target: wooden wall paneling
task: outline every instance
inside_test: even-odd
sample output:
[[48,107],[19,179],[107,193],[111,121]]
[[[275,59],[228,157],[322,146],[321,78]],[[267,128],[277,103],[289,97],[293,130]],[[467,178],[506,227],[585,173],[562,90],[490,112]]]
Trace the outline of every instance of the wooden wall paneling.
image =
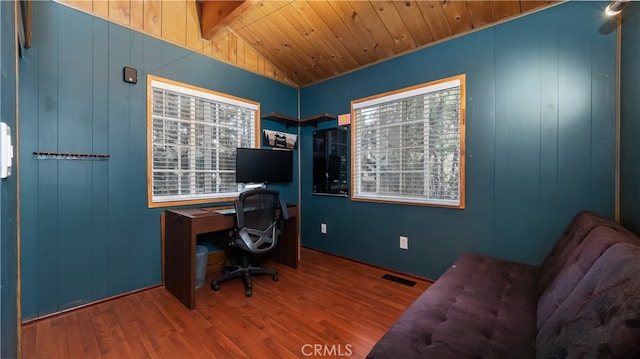
[[540,83],[541,87],[540,102],[548,105],[540,107],[540,155],[541,159],[540,168],[540,205],[543,210],[539,213],[540,219],[539,231],[540,245],[535,250],[541,257],[547,254],[542,252],[547,248],[551,248],[563,224],[559,211],[558,177],[559,173],[558,161],[559,135],[559,106],[558,66],[560,62],[558,48],[559,37],[557,33],[558,17],[552,17],[543,28],[539,29],[539,35],[547,49],[542,48],[540,60]]
[[[108,195],[109,181],[109,161],[92,161],[92,195],[91,200],[94,205],[92,209],[93,222],[92,246],[91,251],[93,263],[96,269],[92,280],[93,298],[105,298],[108,293],[108,272],[103,269],[108,267],[108,260],[109,230],[109,199]],[[109,76],[109,46],[93,46],[92,59],[92,115],[92,153],[109,153],[109,139],[107,135],[109,131],[109,94],[108,90]],[[93,44],[102,44],[107,41],[111,24],[107,22],[95,20],[93,24],[92,33]]]
[[[128,201],[129,206],[133,203],[143,204],[147,202],[146,164],[147,160],[147,106],[146,98],[147,90],[145,84],[146,77],[140,76],[138,84],[134,85],[120,81],[129,99],[143,99],[139,101],[129,101],[129,126],[127,144],[127,177],[121,178],[117,185],[126,187],[129,192]],[[157,211],[146,210],[129,216],[126,223],[129,228],[129,247],[131,264],[129,284],[132,290],[156,285],[161,281],[160,266],[160,246],[157,240],[157,232],[153,229],[157,229]],[[136,31],[130,31],[130,63],[146,67],[146,56],[144,44],[146,36]],[[182,61],[189,64],[193,57],[184,57]],[[137,178],[146,179],[141,181]]]
[[[20,131],[20,147],[14,149],[20,151],[20,191],[18,195],[20,199],[20,231],[21,235],[20,250],[22,254],[20,261],[20,292],[23,314],[34,315],[32,310],[37,307],[33,304],[37,301],[38,285],[38,280],[25,280],[25,278],[37,278],[38,268],[38,243],[37,238],[39,217],[38,204],[38,190],[32,190],[38,188],[38,162],[32,157],[31,153],[38,145],[37,135],[24,131]],[[39,48],[35,46],[30,48],[26,57],[31,64],[29,72],[25,70],[21,60],[19,76],[20,85],[19,94],[19,102],[20,128],[39,129],[38,113],[41,108],[38,97],[33,95],[27,96],[23,94],[38,94],[38,71],[37,64],[39,60]],[[38,38],[43,25],[33,21],[32,26],[34,38]],[[37,18],[38,6],[33,6],[33,16]],[[3,326],[8,318],[0,318]],[[0,7],[10,5],[0,3]],[[29,252],[33,255],[24,255]]]
[[640,134],[640,121],[636,121],[640,116],[640,102],[635,100],[630,101],[627,99],[636,99],[640,97],[640,84],[637,80],[640,76],[640,45],[640,18],[636,16],[627,16],[638,11],[639,2],[629,4],[631,10],[622,16],[621,38],[622,43],[620,49],[620,73],[625,74],[620,80],[619,96],[621,97],[620,106],[620,111],[622,115],[620,119],[620,183],[619,187],[620,193],[620,220],[623,225],[635,233],[640,233],[640,193],[637,189],[640,182],[640,142],[637,137],[631,134]]
[[[37,263],[37,275],[33,279],[37,284],[32,315],[38,315],[58,310],[59,289],[58,282],[59,263],[58,252],[58,224],[57,219],[60,214],[58,210],[58,166],[57,161],[37,160],[38,186],[35,190],[37,194],[37,215],[33,222],[37,229],[36,237],[31,239],[37,243],[37,251],[35,255]],[[47,37],[48,41],[38,41],[37,73],[38,87],[37,91],[40,101],[38,105],[38,133],[47,135],[38,136],[35,146],[38,150],[49,151],[58,151],[58,116],[57,112],[58,84],[60,80],[58,71],[59,61],[58,53],[59,33],[59,9],[38,7],[37,11],[50,21],[44,22],[33,21],[38,27],[39,36]],[[27,213],[21,219],[22,223],[29,223],[29,217]]]
[[[559,194],[561,210],[568,212],[577,210],[567,206],[568,202],[586,207],[589,201],[601,196],[603,203],[608,196],[606,192],[593,190],[598,183],[594,174],[599,173],[603,175],[610,172],[601,167],[602,163],[596,162],[592,151],[607,151],[609,147],[605,143],[593,141],[595,137],[607,138],[612,142],[615,137],[614,131],[605,136],[602,130],[595,132],[594,124],[601,118],[594,117],[594,109],[607,105],[608,101],[592,97],[600,91],[594,89],[607,83],[602,69],[598,70],[594,69],[596,58],[594,48],[602,49],[600,41],[606,41],[596,28],[589,27],[587,22],[577,20],[581,17],[568,16],[557,23],[561,35],[558,40],[558,54],[560,61],[558,68],[559,103],[564,105],[559,107],[559,134],[558,165],[559,171],[558,182],[563,190]],[[602,68],[615,68],[615,44],[608,48],[612,65]],[[605,110],[607,122],[613,127],[614,107]],[[609,83],[609,99],[614,97],[615,87]],[[613,173],[614,156],[612,151],[610,155],[611,173]],[[614,181],[607,184],[613,197]],[[588,41],[584,39],[586,33],[591,35]],[[612,32],[609,39],[616,40]],[[616,81],[610,76],[608,81]],[[600,73],[594,77],[594,71]],[[595,147],[596,142],[601,145]]]
[[79,0],[64,0],[64,3],[76,8],[90,13],[93,12],[93,2],[95,1]]
[[186,22],[187,16],[186,1],[180,1],[162,0],[162,10],[163,16],[161,20],[162,32],[162,38],[166,40],[183,46],[186,42]]
[[201,39],[200,23],[199,19],[197,6],[195,1],[189,1],[185,3],[187,8],[186,13],[186,47],[200,53],[203,52],[203,45],[200,39]]
[[356,16],[360,18],[362,23],[365,27],[365,30],[371,33],[376,42],[376,44],[384,50],[389,52],[392,54],[397,54],[400,52],[400,48],[396,43],[378,16],[374,6],[368,1],[354,0],[356,1],[349,1],[349,3],[353,9]]
[[[109,6],[109,19],[116,23],[122,24],[128,26],[130,25],[131,12],[130,11],[130,1],[112,0],[108,0]],[[96,0],[94,1],[100,1]]]
[[256,53],[258,57],[258,73],[265,74],[266,74],[265,69],[265,65],[266,61],[264,57],[263,57],[259,54]]
[[417,47],[417,42],[413,38],[403,21],[403,20],[393,4],[393,1],[386,0],[384,1],[376,1],[372,3],[378,14],[395,43],[397,44],[401,52],[409,51]]
[[494,1],[493,4],[495,14],[497,19],[505,19],[514,16],[518,15],[520,12],[520,1]]
[[143,26],[144,32],[158,37],[162,35],[162,0],[143,0],[144,16],[143,22]]
[[494,12],[491,1],[467,1],[467,4],[471,18],[473,28],[480,28],[495,21],[496,20]]
[[[101,271],[105,268],[97,267],[94,261],[92,248],[94,243],[92,210],[93,206],[91,199],[93,194],[92,187],[92,164],[88,161],[78,161],[60,160],[58,166],[59,170],[58,205],[61,215],[58,219],[59,226],[57,255],[59,262],[58,292],[59,297],[58,310],[63,310],[93,301],[93,287],[94,273]],[[85,213],[81,216],[64,215],[71,213]],[[91,136],[83,136],[90,141]],[[73,258],[73,260],[66,260],[62,258]]]
[[[504,92],[509,99],[509,108],[517,108],[518,112],[510,110],[508,118],[509,136],[507,158],[507,172],[495,176],[506,176],[509,182],[508,186],[496,190],[503,192],[508,199],[508,203],[504,207],[496,208],[496,218],[508,218],[508,222],[512,224],[517,223],[525,218],[534,219],[526,224],[535,223],[533,230],[525,225],[505,225],[508,235],[496,240],[500,257],[509,255],[524,260],[537,250],[540,224],[537,216],[541,213],[540,202],[540,169],[541,165],[540,130],[540,97],[544,90],[541,86],[540,74],[541,48],[535,45],[540,43],[539,35],[532,31],[530,35],[521,35],[518,39],[523,45],[513,45],[512,51],[517,52],[515,64],[529,61],[526,71],[518,71],[520,66],[516,65],[511,67],[509,87]],[[519,238],[517,246],[506,238]],[[519,80],[513,81],[517,75]]]
[[[319,47],[321,52],[328,58],[332,59],[333,63],[340,72],[344,71],[343,69],[358,67],[358,62],[344,46],[340,41],[334,41],[335,37],[332,30],[321,20],[311,6],[306,2],[293,2],[289,5],[299,15],[299,19],[303,19],[303,23],[312,24],[316,24],[316,28],[309,29],[310,33],[317,34],[317,41],[312,42]],[[323,39],[333,39],[326,41]]]
[[314,10],[318,16],[334,34],[335,38],[339,40],[343,45],[344,47],[358,63],[361,67],[362,66],[377,60],[374,53],[364,50],[358,41],[330,5],[328,1],[313,1],[308,3]]
[[328,1],[328,3],[359,43],[363,51],[371,54],[373,58],[377,61],[392,55],[392,50],[379,46],[379,44],[369,31],[363,20],[352,7],[349,1]]
[[453,34],[444,14],[444,10],[440,2],[441,1],[416,1],[422,13],[425,17],[425,19],[433,36],[434,40],[440,40]]
[[129,227],[132,220],[130,211],[131,205],[131,195],[122,189],[128,186],[127,180],[130,176],[128,164],[128,146],[123,146],[123,141],[128,141],[130,121],[128,84],[122,81],[122,65],[130,62],[130,33],[128,29],[117,26],[109,26],[108,41],[109,45],[108,62],[108,105],[109,111],[108,116],[109,128],[108,133],[110,158],[109,163],[109,222],[118,224],[109,228],[109,244],[107,252],[108,260],[107,268],[102,269],[108,272],[107,286],[109,295],[114,295],[131,290],[129,279],[131,271],[131,243]]
[[[103,269],[94,267],[93,259],[90,255],[93,242],[92,233],[92,202],[88,200],[92,197],[91,161],[52,160],[58,162],[58,209],[61,215],[57,218],[58,224],[58,247],[56,252],[59,262],[58,273],[59,311],[92,301],[92,284],[94,271]],[[57,101],[59,151],[66,152],[90,153],[92,148],[92,88],[93,52],[92,37],[79,35],[92,28],[93,20],[90,16],[81,16],[78,21],[67,21],[68,17],[75,15],[75,10],[65,7],[59,7],[60,21],[66,25],[59,28],[58,55],[59,61],[65,65],[58,68],[59,74]],[[67,256],[75,260],[60,260]],[[74,213],[82,213],[85,215],[70,215]]]
[[226,30],[227,35],[225,41],[226,39],[226,54],[227,60],[231,63],[236,65],[240,65],[244,59],[243,60],[244,53],[240,52],[240,48],[241,44],[244,48],[245,42],[234,34]]
[[259,61],[258,57],[259,57],[258,53],[245,43],[242,43],[243,47],[244,59],[243,67],[251,71],[255,72],[259,72]]
[[138,31],[144,31],[144,23],[146,16],[144,6],[144,0],[135,0],[130,2],[130,27]]
[[108,0],[103,1],[97,0],[93,0],[93,12],[95,15],[100,17],[104,19],[109,19],[109,12],[110,4]]
[[[229,45],[230,33],[226,31],[209,40],[211,44],[207,45],[210,51],[210,56],[225,62],[235,64],[235,61],[230,60],[229,57],[231,53],[229,49]],[[205,47],[205,52],[207,47]]]
[[[280,70],[277,78],[265,72],[265,66],[260,66],[261,62],[269,62],[262,54],[252,50],[237,51],[238,42],[237,36],[223,29],[225,36],[216,35],[214,41],[202,38],[200,31],[197,7],[195,2],[168,0],[134,0],[130,1],[110,0],[79,1],[75,0],[60,0],[65,4],[93,14],[108,20],[160,38],[199,53],[242,67],[245,62],[245,51],[250,58],[246,69],[275,79],[282,82],[293,84]],[[241,18],[250,23],[262,19],[265,15],[260,8],[250,8],[247,15]],[[283,1],[263,2],[263,7],[272,12],[289,3]],[[163,19],[162,12],[172,15]],[[223,45],[215,44],[215,41],[223,41]]]
[[533,10],[537,8],[545,5],[549,3],[549,1],[541,0],[540,1],[536,0],[521,0],[520,3],[520,8],[522,12]]
[[471,19],[467,3],[469,1],[448,1],[442,5],[444,11],[447,17],[448,23],[452,33],[455,34],[460,34],[469,31],[473,28]]
[[[401,17],[403,22],[407,25],[408,28],[416,29],[420,29],[420,31],[416,31],[411,34],[415,42],[417,47],[423,46],[434,40],[433,37],[425,21],[425,19],[415,1],[403,1],[405,2],[391,1],[396,8],[396,10]],[[447,5],[452,4],[459,4],[459,2],[448,2]]]

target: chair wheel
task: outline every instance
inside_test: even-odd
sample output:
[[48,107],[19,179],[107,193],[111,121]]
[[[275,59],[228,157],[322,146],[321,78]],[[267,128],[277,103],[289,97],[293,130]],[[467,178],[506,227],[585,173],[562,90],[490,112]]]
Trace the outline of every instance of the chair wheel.
[[275,282],[279,281],[279,278],[277,274],[274,274],[273,277],[273,281]]
[[252,295],[252,291],[253,290],[250,289],[246,290],[246,294],[245,292],[246,297],[251,297]]
[[215,283],[215,281],[211,283],[211,286],[214,291],[219,291],[220,289],[220,285]]

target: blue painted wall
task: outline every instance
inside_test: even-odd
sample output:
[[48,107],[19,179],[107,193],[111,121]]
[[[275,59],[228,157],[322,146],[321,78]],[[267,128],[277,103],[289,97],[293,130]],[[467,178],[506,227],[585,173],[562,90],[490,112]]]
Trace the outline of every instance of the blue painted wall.
[[621,223],[636,233],[640,234],[640,121],[640,67],[640,4],[632,2],[623,11],[622,33],[621,74],[621,180],[620,207]]
[[[12,176],[5,179],[0,179],[0,358],[16,358],[18,349],[18,327],[17,290],[18,271],[17,208],[17,178],[14,158]],[[16,105],[16,60],[15,3],[11,1],[0,1],[0,120],[11,127],[15,149],[16,119],[17,110]]]
[[[566,225],[579,210],[588,209],[610,218],[614,215],[614,196],[615,32],[601,31],[607,25],[603,13],[606,2],[568,2],[543,11],[402,56],[301,90],[302,117],[324,112],[339,114],[350,112],[350,100],[460,74],[466,74],[467,97],[466,158],[466,210],[356,202],[344,198],[312,195],[312,150],[310,141],[302,141],[301,160],[302,243],[306,246],[405,272],[436,279],[462,252],[473,251],[513,260],[539,264]],[[409,236],[409,250],[398,249],[400,235]],[[303,127],[302,139],[310,138],[313,128]],[[320,223],[327,223],[327,235],[320,234]]]
[[[146,73],[261,102],[261,113],[275,112],[297,116],[297,89],[233,67],[55,3],[34,1],[33,6],[33,46],[20,61],[21,165],[22,281],[22,319],[29,319],[161,283],[160,227],[159,216],[164,209],[147,209],[146,154]],[[48,151],[111,154],[108,161],[35,160],[33,151]],[[125,65],[138,69],[138,85],[122,82],[122,70]],[[279,187],[286,201],[297,202],[297,177],[292,185]],[[262,128],[286,131],[280,124],[264,121]]]

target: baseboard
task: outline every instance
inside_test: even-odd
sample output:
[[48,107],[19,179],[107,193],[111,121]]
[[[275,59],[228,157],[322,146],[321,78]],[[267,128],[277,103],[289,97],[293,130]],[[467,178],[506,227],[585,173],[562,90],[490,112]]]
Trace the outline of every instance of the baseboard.
[[131,295],[154,289],[163,286],[159,284],[153,286],[147,287],[124,293],[114,296],[91,302],[87,303],[60,311],[52,313],[42,316],[22,321],[21,320],[21,325],[25,325],[29,324],[43,320],[48,319],[64,314],[88,307],[100,304],[117,299]]
[[339,258],[348,261],[360,264],[369,266],[383,271],[392,273],[406,277],[411,278],[418,280],[427,282],[434,283],[435,281],[429,278],[419,276],[412,274],[405,273],[395,270],[380,266],[372,264],[362,261],[351,258],[320,250],[312,248],[301,246],[301,248],[312,251]]

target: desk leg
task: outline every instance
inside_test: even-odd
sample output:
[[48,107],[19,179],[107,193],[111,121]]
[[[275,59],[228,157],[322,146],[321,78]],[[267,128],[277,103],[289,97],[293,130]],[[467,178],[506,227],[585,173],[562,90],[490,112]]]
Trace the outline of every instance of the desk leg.
[[299,241],[297,227],[298,229],[297,221],[297,217],[291,217],[285,224],[283,228],[277,245],[270,254],[270,257],[276,261],[283,264],[294,268],[298,268]]
[[191,219],[186,217],[171,213],[165,214],[165,288],[191,310],[195,309],[195,236],[192,232]]

